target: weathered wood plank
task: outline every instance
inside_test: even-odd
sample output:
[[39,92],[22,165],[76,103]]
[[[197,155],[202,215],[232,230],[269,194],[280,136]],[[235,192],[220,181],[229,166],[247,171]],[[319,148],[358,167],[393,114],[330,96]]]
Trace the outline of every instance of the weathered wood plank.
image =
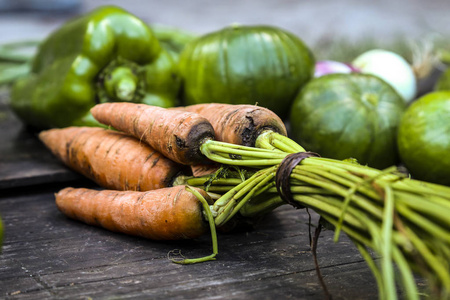
[[71,171],[58,161],[45,147],[38,139],[35,133],[25,128],[21,122],[12,112],[8,105],[8,92],[4,89],[0,89],[0,139],[2,142],[0,144],[0,189],[28,186],[45,183],[64,182],[72,180],[79,179],[79,175]]
[[[154,299],[225,298],[271,299],[276,297],[302,299],[323,299],[323,291],[318,283],[309,246],[307,215],[305,211],[284,207],[279,209],[265,219],[255,231],[219,235],[219,254],[218,261],[186,266],[171,263],[167,258],[168,251],[180,248],[185,256],[194,257],[210,254],[211,248],[209,235],[193,241],[169,242],[157,242],[111,232],[68,219],[56,209],[53,195],[60,187],[54,186],[28,194],[13,189],[0,198],[0,211],[5,225],[6,235],[0,262],[4,263],[0,269],[0,297],[11,299],[26,299],[41,298],[68,299],[88,297],[103,299],[117,297],[121,299],[147,297]],[[332,243],[332,232],[324,231],[320,240],[318,253],[323,275],[335,299],[375,299],[377,295],[376,285],[370,272],[358,252],[344,234],[338,244]]]

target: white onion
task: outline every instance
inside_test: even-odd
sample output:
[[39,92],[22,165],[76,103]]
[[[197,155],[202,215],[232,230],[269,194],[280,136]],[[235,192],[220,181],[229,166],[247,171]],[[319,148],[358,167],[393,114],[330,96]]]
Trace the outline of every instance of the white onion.
[[375,49],[366,52],[357,57],[352,63],[352,65],[359,69],[361,73],[370,74],[380,77],[388,83],[402,96],[406,103],[408,103],[413,100],[416,95],[417,85],[415,76],[412,68],[408,62],[401,56],[393,52],[380,49]]
[[336,73],[350,73],[354,71],[356,71],[353,67],[347,64],[340,62],[328,60],[323,60],[325,61],[320,61],[316,62],[315,66],[315,70],[314,77],[318,77],[329,74]]

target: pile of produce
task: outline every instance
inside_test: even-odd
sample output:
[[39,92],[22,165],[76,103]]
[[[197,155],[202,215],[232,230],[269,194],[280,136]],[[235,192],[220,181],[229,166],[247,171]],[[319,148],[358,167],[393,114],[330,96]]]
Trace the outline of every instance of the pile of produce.
[[[56,194],[56,201],[60,210],[70,217],[112,230],[154,239],[173,239],[194,238],[206,232],[209,224],[213,238],[213,254],[206,257],[177,261],[181,263],[194,263],[215,259],[218,251],[215,229],[250,218],[259,217],[284,204],[289,204],[297,208],[311,208],[321,216],[322,222],[335,228],[337,240],[340,231],[345,232],[354,242],[372,269],[383,297],[395,298],[397,294],[395,283],[398,275],[409,298],[416,299],[419,295],[413,276],[414,271],[429,279],[431,284],[444,296],[449,292],[450,224],[447,216],[450,211],[450,188],[410,179],[393,167],[382,171],[355,163],[324,158],[315,153],[307,152],[299,145],[284,135],[284,125],[278,117],[267,109],[248,105],[205,104],[173,109],[130,103],[107,103],[94,106],[90,111],[96,120],[119,131],[93,127],[72,127],[42,131],[39,136],[49,149],[66,164],[104,187],[104,191],[67,188]],[[191,171],[184,167],[213,162],[237,168],[229,172],[212,168],[212,174],[199,177],[189,175]],[[252,113],[260,117],[240,131],[242,124],[230,121],[230,117],[241,113],[240,120]],[[217,140],[218,138],[241,139],[248,136],[250,130],[254,146],[245,146]],[[382,255],[380,267],[376,265],[369,253],[369,248]],[[401,274],[394,272],[393,261]],[[202,115],[202,111],[215,113]]]
[[[191,239],[211,231],[214,253],[205,257],[173,261],[185,264],[215,260],[218,253],[216,230],[226,230],[264,215],[283,205],[313,209],[320,217],[319,231],[322,226],[334,229],[336,242],[341,231],[348,235],[369,265],[376,279],[381,299],[397,299],[397,281],[409,299],[419,299],[420,292],[415,282],[415,273],[429,280],[430,295],[444,299],[450,296],[450,186],[450,159],[450,91],[433,92],[416,101],[417,89],[413,67],[399,55],[378,49],[361,55],[349,63],[316,60],[311,50],[294,34],[273,26],[232,26],[198,37],[157,31],[122,9],[108,6],[100,8],[65,24],[40,44],[34,57],[26,62],[29,68],[14,78],[11,91],[11,107],[24,123],[40,131],[39,138],[59,160],[99,185],[99,190],[65,188],[56,195],[56,204],[63,213],[72,218],[111,230],[158,240]],[[373,260],[370,250],[380,255],[379,263]],[[73,37],[71,44],[64,38],[68,35]]]

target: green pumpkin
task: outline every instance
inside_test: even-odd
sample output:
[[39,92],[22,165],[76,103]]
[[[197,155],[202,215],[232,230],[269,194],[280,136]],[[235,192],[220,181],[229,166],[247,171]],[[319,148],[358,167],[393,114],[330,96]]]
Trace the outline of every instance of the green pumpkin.
[[450,91],[439,91],[430,93],[423,96],[413,103],[406,111],[400,123],[398,134],[398,146],[400,157],[403,162],[413,177],[422,180],[450,186]]
[[353,73],[351,74],[333,74],[324,76],[311,80],[303,89],[294,102],[291,110],[290,121],[292,138],[301,144],[305,149],[319,153],[323,157],[338,159],[355,158],[360,163],[376,168],[384,168],[395,164],[399,161],[396,149],[396,133],[399,121],[405,109],[405,104],[401,97],[391,86],[381,79],[372,75]]
[[311,52],[300,39],[291,33],[275,27],[267,26],[241,26],[235,25],[200,37],[187,44],[180,56],[179,69],[183,82],[183,100],[186,105],[215,102],[219,103],[242,104],[254,104],[271,109],[281,117],[286,117],[291,104],[301,87],[313,77],[315,61]]

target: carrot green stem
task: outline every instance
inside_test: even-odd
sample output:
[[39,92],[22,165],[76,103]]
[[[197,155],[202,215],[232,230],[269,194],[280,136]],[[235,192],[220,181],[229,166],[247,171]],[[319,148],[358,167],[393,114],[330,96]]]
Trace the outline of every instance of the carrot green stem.
[[442,205],[435,203],[430,199],[435,197],[429,197],[425,198],[415,194],[399,192],[397,190],[396,195],[396,200],[402,204],[405,208],[412,209],[420,213],[420,215],[427,216],[433,220],[438,220],[443,225],[445,230],[450,234],[450,219],[448,215],[448,210],[442,209]]
[[407,228],[406,230],[409,237],[411,241],[414,245],[417,250],[428,263],[430,267],[440,279],[447,291],[450,290],[450,275],[449,271],[435,256],[432,252],[426,245],[412,230]]
[[[339,205],[339,200],[334,199],[330,197],[315,197],[303,195],[294,195],[294,199],[303,205],[311,208],[317,211],[318,210],[324,212],[336,219],[340,216],[341,207],[340,209]],[[348,213],[344,215],[345,219],[345,222],[350,225],[356,228],[363,230],[367,230],[366,223],[356,217],[352,214]]]
[[214,161],[222,164],[253,167],[265,167],[279,164],[288,154],[281,152],[277,152],[269,150],[236,145],[211,140],[207,140],[200,147],[201,152],[208,158]]
[[194,194],[202,204],[204,212],[206,215],[210,228],[212,241],[213,253],[210,255],[203,257],[191,259],[187,259],[179,260],[172,259],[173,263],[184,264],[191,264],[215,260],[218,253],[218,243],[215,223],[214,222],[214,218],[211,211],[209,205],[206,200],[198,191],[186,185],[186,189]]
[[[235,186],[243,182],[243,180],[242,179],[232,178],[221,178],[213,181],[214,186]],[[185,183],[192,186],[202,186],[208,183],[209,179],[209,176],[205,177],[193,177],[187,178],[185,179]]]
[[[268,188],[263,186],[266,185],[268,181],[272,180],[273,176],[274,176],[273,171],[275,167],[272,168],[264,169],[256,173],[251,177],[242,183],[238,185],[222,196],[219,200],[214,203],[213,210],[217,212],[218,214],[215,219],[216,226],[221,226],[233,217],[245,203],[247,201],[251,198],[258,189],[264,188]],[[239,198],[243,197],[243,199]]]
[[[410,179],[398,171],[396,167],[380,170],[360,165],[352,161],[342,161],[319,157],[309,157],[301,161],[292,171],[289,177],[292,200],[305,207],[313,209],[324,219],[335,226],[335,242],[342,230],[353,239],[375,275],[379,288],[381,298],[397,299],[396,280],[393,263],[397,265],[408,298],[417,299],[418,294],[413,275],[412,269],[429,278],[435,279],[436,287],[442,287],[441,295],[447,295],[450,290],[450,276],[447,269],[450,258],[450,188]],[[274,181],[278,166],[288,154],[305,151],[302,147],[288,138],[267,130],[258,137],[255,148],[227,144],[215,141],[208,141],[201,146],[202,153],[210,159],[222,164],[249,167],[260,170],[245,181],[220,186],[232,188],[216,201],[213,210],[218,213],[215,219],[216,225],[225,223],[238,211],[243,215],[254,216],[284,204],[283,200],[278,196]],[[370,258],[365,247],[371,248],[382,256],[379,269]],[[214,190],[219,184],[210,186]]]
[[[291,185],[290,189],[292,194],[312,194],[321,195],[336,196],[336,193],[323,189],[306,185]],[[266,192],[271,193],[277,193],[277,192],[276,188],[272,187]]]
[[383,175],[384,174],[393,171],[390,169],[388,169],[378,175],[374,177],[370,177],[361,182],[358,182],[351,187],[348,191],[348,192],[343,201],[343,203],[342,212],[338,222],[338,226],[337,226],[335,231],[334,240],[337,241],[339,237],[341,227],[343,219],[343,215],[344,215],[349,205],[353,195],[355,194],[358,189],[362,184],[366,184],[371,182],[377,178],[378,177]]
[[[300,169],[297,170],[298,167],[296,167],[290,177],[296,178],[300,180],[324,189],[335,192],[338,195],[344,197],[348,194],[348,190],[340,186],[333,183],[334,182],[328,181],[319,180],[316,178],[312,178],[306,173],[301,173]],[[371,202],[365,200],[365,198],[355,194],[351,196],[353,200],[358,206],[362,207],[368,211],[372,215],[378,218],[382,219],[382,213],[381,209]]]
[[272,150],[279,150],[284,152],[291,153],[305,152],[306,150],[297,143],[291,139],[276,132],[270,130],[266,130],[260,134],[256,140],[255,145],[258,148],[262,148]]
[[253,217],[265,214],[273,210],[278,207],[287,204],[276,194],[268,198],[267,196],[262,199],[258,199],[258,197],[252,199],[243,205],[239,212],[242,216],[247,217]]
[[363,257],[371,271],[374,276],[377,283],[378,291],[379,295],[384,295],[385,293],[384,289],[383,278],[378,268],[367,249],[365,245],[355,240],[356,239],[351,238],[354,243],[358,249],[362,257]]
[[405,292],[407,297],[404,298],[414,300],[419,300],[419,294],[411,268],[409,266],[408,262],[402,253],[397,247],[393,247],[392,252],[392,256],[397,265],[402,277],[402,281]]
[[385,194],[385,206],[383,216],[383,222],[381,227],[382,235],[381,241],[382,245],[381,256],[382,254],[382,270],[384,286],[386,289],[385,299],[396,299],[396,292],[394,275],[394,271],[392,263],[392,232],[393,228],[394,208],[394,202],[393,195],[391,187],[387,186],[384,188]]
[[[258,192],[262,192],[270,187],[270,186],[266,184],[274,177],[274,173],[270,173],[263,176],[262,175],[262,180],[256,183],[252,189],[248,191],[243,190],[239,192],[235,195],[235,198],[239,198],[245,195],[234,207],[222,222],[222,224],[228,222],[235,214],[239,212],[244,205],[252,198],[254,194]],[[219,225],[220,219],[215,223]]]
[[401,215],[416,227],[421,229],[422,231],[432,235],[433,236],[440,239],[450,245],[450,232],[446,229],[441,227],[431,220],[435,220],[435,219],[423,217],[422,215],[415,212],[411,210],[406,206],[401,205],[397,205],[397,209],[399,214]]

